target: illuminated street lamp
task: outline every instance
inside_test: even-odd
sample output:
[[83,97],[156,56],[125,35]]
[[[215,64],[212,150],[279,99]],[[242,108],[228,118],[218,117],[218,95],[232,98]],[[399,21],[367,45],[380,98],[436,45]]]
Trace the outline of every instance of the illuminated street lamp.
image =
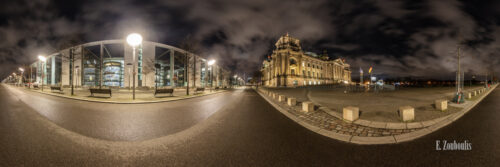
[[39,54],[38,58],[42,63],[42,75],[41,84],[42,84],[41,86],[42,90],[41,90],[43,93],[44,76],[45,66],[46,58],[44,56],[40,55]]
[[209,60],[208,62],[208,66],[209,65],[211,70],[210,74],[211,84],[211,92],[213,88],[213,71],[214,73],[213,65],[214,65],[216,61],[212,59],[213,60]]
[[135,75],[136,77],[135,64],[136,64],[135,61],[136,47],[140,45],[142,42],[142,37],[141,35],[136,33],[132,33],[127,36],[126,40],[129,45],[132,46],[133,50],[133,57],[132,61],[133,67],[132,66],[133,74],[133,98],[135,101]]

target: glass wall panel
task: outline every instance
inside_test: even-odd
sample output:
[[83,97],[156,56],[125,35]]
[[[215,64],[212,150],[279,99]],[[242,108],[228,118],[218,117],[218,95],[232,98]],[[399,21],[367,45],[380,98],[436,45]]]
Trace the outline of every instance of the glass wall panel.
[[124,48],[123,44],[107,44],[103,46],[103,85],[108,86],[119,87],[123,87],[124,85]]
[[52,84],[53,77],[52,73],[53,57],[49,57],[46,59],[45,72],[44,70],[45,76],[45,80],[44,84]]
[[137,65],[138,64],[137,68],[138,72],[138,86],[142,86],[143,74],[142,76],[143,70],[143,62],[142,53],[143,55],[142,45],[139,45],[137,48],[137,57],[138,61]]
[[45,83],[49,85],[58,85],[61,83],[62,67],[62,56],[61,54],[57,54],[57,55],[47,58],[45,71],[46,73],[45,78],[46,76],[46,81]]
[[56,71],[55,79],[58,85],[61,85],[62,81],[62,55],[60,54],[55,57],[56,66],[55,73]]
[[214,72],[213,68],[215,67],[211,66],[210,67],[207,63],[207,70],[208,68],[207,73],[207,81],[206,86],[208,87],[212,87],[214,83],[213,82],[214,75],[213,70]]
[[82,74],[83,72],[83,85],[90,86],[98,86],[99,84],[100,72],[100,45],[95,45],[97,46],[92,46],[84,47],[83,50],[83,58],[82,63],[83,69]]
[[158,82],[158,86],[160,87],[165,86],[171,86],[170,79],[170,50],[166,48],[158,47],[156,47],[155,50],[155,57],[156,63],[160,65],[160,67],[157,71],[156,77]]
[[207,85],[206,83],[208,82],[208,78],[207,76],[208,70],[206,66],[207,66],[206,60],[203,60],[202,58],[200,65],[200,71],[201,69],[200,75],[200,79],[201,87],[206,87]]
[[[36,73],[37,77],[36,75],[36,80],[38,84],[42,84],[42,83],[46,84],[45,79],[46,78],[42,77],[42,71],[43,73],[44,69],[45,63],[41,61],[38,61],[37,64]],[[43,74],[43,75],[47,75],[45,74]]]
[[175,86],[179,87],[183,87],[186,86],[187,83],[185,79],[185,74],[186,58],[185,54],[175,51],[174,54],[174,77],[173,79],[175,83]]

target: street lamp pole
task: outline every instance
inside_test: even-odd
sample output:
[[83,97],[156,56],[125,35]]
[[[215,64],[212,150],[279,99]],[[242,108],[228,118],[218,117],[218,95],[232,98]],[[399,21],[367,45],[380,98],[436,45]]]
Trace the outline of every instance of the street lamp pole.
[[136,66],[134,65],[136,65],[135,60],[135,54],[136,50],[135,52],[135,47],[133,47],[133,60],[132,58],[133,64],[132,62],[133,66],[132,68],[133,72],[133,100],[135,100],[135,83],[136,77],[135,79],[136,75],[136,69],[135,71]]
[[210,86],[210,92],[212,92],[213,88],[213,67],[214,66],[210,65],[210,79],[211,83],[210,81],[211,88]]
[[30,77],[28,87],[29,85],[29,89],[31,89],[32,81],[33,83],[32,78],[32,65],[30,65]]
[[131,33],[133,34],[128,35],[126,40],[129,45],[132,46],[133,50],[132,64],[133,64],[132,71],[133,69],[133,100],[135,100],[135,80],[136,72],[135,68],[136,64],[135,61],[136,47],[140,45],[142,42],[142,36],[136,33]]
[[23,78],[24,80],[24,69],[20,67],[19,70],[21,71],[21,75],[20,82],[22,87],[24,87]]
[[76,70],[75,68],[76,72],[76,86],[78,89],[78,85],[82,83],[80,83],[81,80],[80,79],[79,66],[75,66]]

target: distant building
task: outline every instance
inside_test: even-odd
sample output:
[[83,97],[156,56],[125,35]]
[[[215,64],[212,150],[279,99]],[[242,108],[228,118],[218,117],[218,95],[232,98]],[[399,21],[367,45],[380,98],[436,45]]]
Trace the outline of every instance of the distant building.
[[351,82],[351,76],[350,65],[344,62],[346,61],[341,59],[330,60],[326,52],[320,55],[310,52],[303,51],[301,48],[300,41],[286,34],[279,39],[275,44],[276,48],[268,59],[264,61],[261,71],[263,75],[262,79],[264,86],[277,87],[290,87],[310,85],[318,85]]

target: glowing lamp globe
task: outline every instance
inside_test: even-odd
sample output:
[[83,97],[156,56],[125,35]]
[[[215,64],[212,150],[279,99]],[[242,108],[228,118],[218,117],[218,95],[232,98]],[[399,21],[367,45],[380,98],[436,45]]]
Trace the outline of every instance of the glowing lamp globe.
[[38,58],[40,61],[45,62],[46,60],[47,59],[43,56],[39,55]]
[[141,35],[136,33],[131,33],[133,34],[128,35],[126,39],[127,43],[131,46],[134,47],[140,45],[142,43],[142,39],[143,40]]
[[215,60],[209,60],[208,63],[208,65],[212,65],[215,64]]

